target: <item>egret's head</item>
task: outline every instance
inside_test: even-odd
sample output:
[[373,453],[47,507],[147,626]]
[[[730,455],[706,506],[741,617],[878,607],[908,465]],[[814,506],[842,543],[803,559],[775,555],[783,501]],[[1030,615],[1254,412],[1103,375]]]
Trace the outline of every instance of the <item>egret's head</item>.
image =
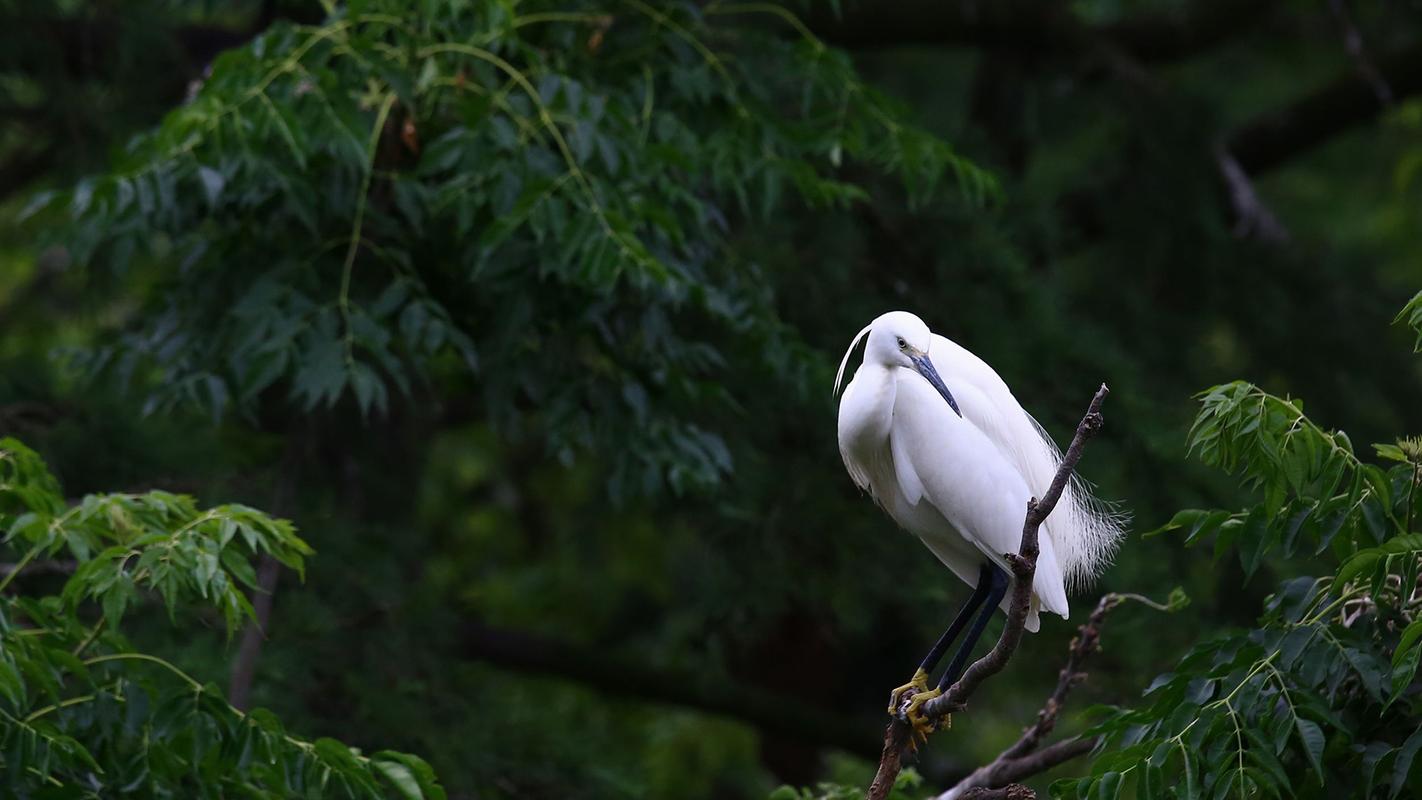
[[917,315],[903,311],[893,311],[881,315],[870,324],[864,359],[866,363],[872,363],[888,367],[915,368],[915,358],[927,358],[931,343],[931,330]]
[[912,369],[928,380],[957,414],[962,416],[957,403],[939,375],[929,356],[932,334],[927,325],[916,315],[903,311],[892,311],[879,316],[857,335],[842,360],[835,384],[837,392],[850,354],[860,338],[868,335],[863,362],[890,368]]

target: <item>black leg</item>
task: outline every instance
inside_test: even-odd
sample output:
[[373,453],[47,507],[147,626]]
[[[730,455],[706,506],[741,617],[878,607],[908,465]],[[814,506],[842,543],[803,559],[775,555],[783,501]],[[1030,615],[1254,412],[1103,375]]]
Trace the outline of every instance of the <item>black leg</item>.
[[979,590],[985,583],[989,586],[985,604],[946,671],[938,684],[939,690],[945,690],[959,679],[977,642],[981,637],[989,621],[1005,595],[1009,584],[1009,578],[1001,568],[989,564],[984,566],[985,571],[990,571],[985,580],[979,580]]
[[993,567],[985,563],[981,568],[978,582],[970,597],[960,609],[954,620],[937,641],[922,663],[919,670],[926,674],[931,674],[946,653],[949,647],[979,608],[990,593]]

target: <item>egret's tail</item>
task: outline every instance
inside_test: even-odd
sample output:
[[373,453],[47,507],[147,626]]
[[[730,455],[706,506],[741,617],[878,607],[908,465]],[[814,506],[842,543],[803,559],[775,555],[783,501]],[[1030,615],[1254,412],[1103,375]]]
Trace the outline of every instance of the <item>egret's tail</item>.
[[[1039,551],[1028,612],[1025,622],[1025,630],[1034,633],[1040,629],[1040,613],[1054,613],[1065,619],[1069,618],[1069,603],[1057,554],[1051,537],[1040,537],[1039,542]],[[1009,614],[1014,592],[1010,591],[998,605],[1005,614]]]
[[[1056,507],[1044,524],[1055,543],[1057,557],[1062,568],[1067,589],[1074,592],[1087,588],[1112,562],[1130,519],[1129,514],[1114,504],[1096,497],[1090,484],[1074,473]],[[1054,469],[1060,465],[1062,453],[1048,433],[1032,418],[1032,423],[1051,453]]]
[[1045,523],[1052,534],[1067,586],[1074,592],[1088,587],[1112,562],[1129,522],[1129,515],[1114,505],[1095,497],[1090,484],[1074,474],[1057,507]]

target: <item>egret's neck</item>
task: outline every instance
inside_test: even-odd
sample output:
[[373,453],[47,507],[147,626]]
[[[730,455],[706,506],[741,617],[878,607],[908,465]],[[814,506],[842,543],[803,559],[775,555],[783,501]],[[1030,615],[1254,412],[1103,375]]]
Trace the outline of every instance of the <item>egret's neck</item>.
[[841,402],[838,423],[841,449],[847,452],[865,452],[870,449],[884,446],[889,435],[896,392],[896,383],[893,372],[895,368],[872,364],[864,364],[858,369]]

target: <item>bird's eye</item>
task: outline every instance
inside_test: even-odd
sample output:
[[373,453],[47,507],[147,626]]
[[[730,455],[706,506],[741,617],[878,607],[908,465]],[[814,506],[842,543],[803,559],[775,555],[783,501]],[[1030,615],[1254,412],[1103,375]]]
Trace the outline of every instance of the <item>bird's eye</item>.
[[897,345],[902,349],[906,349],[907,345],[906,341],[901,337],[897,337]]

